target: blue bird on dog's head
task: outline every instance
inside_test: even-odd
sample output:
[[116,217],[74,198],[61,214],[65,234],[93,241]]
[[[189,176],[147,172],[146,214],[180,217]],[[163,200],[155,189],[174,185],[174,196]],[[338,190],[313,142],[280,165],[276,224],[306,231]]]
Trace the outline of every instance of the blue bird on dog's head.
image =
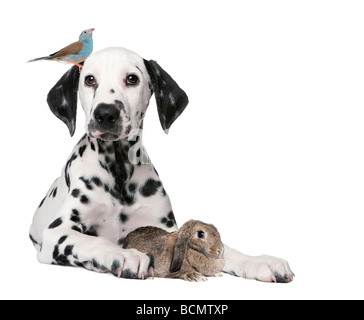
[[78,66],[81,71],[83,66],[81,64],[91,53],[93,49],[93,44],[92,33],[94,30],[94,28],[82,31],[79,37],[79,40],[50,55],[30,60],[27,62],[32,62],[42,60],[47,60],[73,64]]

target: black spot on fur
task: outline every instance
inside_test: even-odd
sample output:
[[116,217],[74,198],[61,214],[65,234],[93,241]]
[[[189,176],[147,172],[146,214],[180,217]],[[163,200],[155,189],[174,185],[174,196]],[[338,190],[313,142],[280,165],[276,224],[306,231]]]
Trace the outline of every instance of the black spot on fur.
[[93,258],[91,262],[92,262],[92,263],[95,268],[100,269],[100,265],[101,266],[97,260]]
[[99,263],[96,259],[92,259],[92,261],[91,261],[94,268],[97,268],[95,269],[106,271],[107,269],[107,268]]
[[53,229],[57,227],[62,224],[62,219],[60,218],[58,218],[54,220],[48,227],[49,229]]
[[173,211],[171,211],[168,213],[168,217],[169,219],[174,221],[175,223],[175,219]]
[[58,257],[59,253],[59,246],[57,245],[55,245],[52,255],[53,259],[56,259]]
[[107,166],[105,165],[107,164],[102,163],[104,162],[99,161],[100,166],[109,173],[109,170]]
[[64,250],[64,255],[71,255],[72,253],[72,252],[74,245],[67,245]]
[[98,146],[98,150],[99,154],[104,154],[105,152],[105,150],[103,146],[103,141],[102,141],[99,139],[97,139]]
[[120,264],[118,260],[114,260],[111,267],[111,270],[110,270],[113,275],[117,276],[118,269],[120,268]]
[[81,203],[86,204],[90,203],[89,202],[89,198],[85,195],[82,195],[80,198]]
[[78,151],[81,158],[83,155],[83,154],[87,147],[87,145],[83,145],[85,146],[81,146]]
[[88,190],[93,190],[93,186],[91,184],[91,180],[87,179],[82,176],[83,177],[78,178],[83,182],[84,182],[85,185]]
[[57,255],[54,259],[56,262],[56,264],[64,266],[71,266],[71,264],[66,255],[62,254]]
[[64,235],[66,236],[62,236],[58,241],[58,245],[62,244],[68,237],[69,236]]
[[144,185],[140,188],[140,192],[144,197],[148,197],[153,195],[157,192],[158,188],[162,185],[161,182],[153,179],[148,179]]
[[127,157],[124,152],[121,144],[120,141],[114,141],[113,144],[115,152],[115,164],[114,162],[115,167],[112,173],[115,179],[115,183],[118,187],[119,192],[120,191],[124,185],[124,183],[127,179],[128,177],[128,173],[125,164]]
[[57,187],[54,187],[50,192],[48,197],[51,197],[52,195],[54,198],[57,192]]
[[44,202],[47,197],[48,196],[45,196],[40,203],[38,207],[39,209],[43,204]]
[[96,177],[92,177],[91,180],[96,186],[100,187],[102,184],[102,183],[101,179],[95,176]]
[[137,188],[137,184],[133,182],[131,182],[130,184],[129,182],[128,188],[130,193],[134,194],[135,193]]
[[124,245],[123,244],[124,239],[125,241],[125,237],[122,237],[118,239],[117,244],[120,246]]
[[40,244],[32,237],[33,236],[29,234],[29,237],[33,244],[34,245],[39,245],[40,247]]
[[85,266],[82,262],[78,261],[74,261],[74,263],[76,266],[85,268]]
[[78,232],[82,233],[82,230],[77,226],[72,226],[72,228],[71,229]]
[[71,266],[71,264],[68,258],[68,256],[72,255],[73,247],[75,246],[71,245],[67,245],[62,254],[60,251],[59,245],[56,245],[52,254],[54,260],[53,264],[56,264],[66,266]]
[[80,192],[80,190],[78,189],[73,189],[71,193],[72,196],[76,198],[77,197],[79,196]]
[[90,236],[92,236],[97,237],[98,235],[98,234],[95,228],[92,226],[92,227],[88,229],[83,233]]
[[127,216],[129,215],[123,214],[125,213],[120,213],[119,218],[122,223],[128,222],[127,221],[129,217]]
[[[65,171],[65,180],[68,187],[68,191],[70,188],[70,177],[68,172],[69,171]],[[67,168],[65,169],[67,170]]]
[[68,172],[70,167],[72,163],[77,157],[77,156],[74,152],[67,162],[65,168],[65,181],[68,188],[69,190],[70,188],[70,179],[69,174]]
[[277,281],[277,283],[285,283],[289,282],[289,278],[288,278],[287,274],[283,275],[283,276],[279,274],[276,272],[275,271],[274,275]]
[[79,213],[78,210],[74,209],[73,208],[70,220],[74,222],[79,223],[80,221]]
[[174,227],[172,226],[176,225],[176,221],[174,215],[172,211],[170,211],[167,215],[166,217],[161,218],[161,223],[166,225],[169,228]]
[[130,206],[131,205],[135,203],[135,200],[134,195],[131,195],[126,192],[126,189],[123,188],[121,191],[121,198],[118,192],[116,195],[116,198],[119,199],[121,204],[125,204],[124,203]]
[[95,258],[91,260],[92,265],[97,269],[100,269],[100,265],[101,266],[99,262],[95,259]]
[[104,186],[104,191],[106,192],[110,192],[110,188],[109,185],[105,183]]
[[174,222],[170,220],[170,222],[169,220],[166,224],[166,226],[169,228],[173,227],[175,223]]
[[126,269],[124,270],[123,271],[121,276],[122,278],[133,279],[138,279],[138,275],[130,270],[131,269]]
[[72,230],[91,236],[98,236],[97,232],[94,226],[92,226],[88,228],[85,224],[81,222],[81,218],[78,210],[77,209],[73,209],[71,215],[70,220],[76,223],[76,224],[72,226]]

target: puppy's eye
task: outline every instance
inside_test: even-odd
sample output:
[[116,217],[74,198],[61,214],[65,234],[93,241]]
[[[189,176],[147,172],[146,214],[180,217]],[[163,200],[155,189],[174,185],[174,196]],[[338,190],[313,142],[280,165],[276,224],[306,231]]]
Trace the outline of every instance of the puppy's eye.
[[87,76],[85,79],[85,85],[91,87],[92,87],[96,85],[96,78],[93,76]]
[[96,80],[94,76],[90,75],[86,77],[85,80],[85,84],[88,86],[95,86],[96,84]]
[[137,85],[139,82],[139,78],[135,75],[128,75],[126,79],[126,84],[129,85]]
[[85,80],[85,84],[88,86],[94,86],[96,84],[96,80],[94,76],[90,75],[86,77]]
[[205,238],[205,233],[204,232],[200,230],[200,231],[197,232],[198,239],[199,238],[201,239]]

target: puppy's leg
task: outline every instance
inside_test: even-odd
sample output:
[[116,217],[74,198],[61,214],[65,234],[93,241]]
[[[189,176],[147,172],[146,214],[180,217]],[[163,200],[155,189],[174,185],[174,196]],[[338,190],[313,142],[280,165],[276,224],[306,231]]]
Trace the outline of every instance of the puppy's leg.
[[293,281],[294,274],[291,270],[288,263],[285,260],[265,255],[253,257],[245,255],[225,245],[225,251],[224,255],[225,261],[225,267],[223,268],[223,272],[249,279],[254,279],[266,282],[274,282],[287,283]]
[[146,278],[153,273],[150,267],[150,258],[146,255],[134,249],[123,249],[114,244],[106,238],[90,236],[72,229],[72,224],[62,222],[62,218],[57,218],[43,233],[42,246],[41,250],[38,254],[38,260],[42,263],[47,263],[70,266],[80,266],[90,270],[101,272],[109,272],[118,277],[141,279]]

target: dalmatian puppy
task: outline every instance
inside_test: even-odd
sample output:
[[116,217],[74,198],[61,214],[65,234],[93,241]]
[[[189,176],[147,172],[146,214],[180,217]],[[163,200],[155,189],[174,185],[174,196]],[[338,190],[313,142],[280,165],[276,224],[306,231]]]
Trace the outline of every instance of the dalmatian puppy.
[[[162,228],[169,232],[178,230],[170,200],[157,173],[142,144],[143,119],[151,97],[155,95],[161,125],[166,132],[184,110],[188,103],[188,97],[168,73],[152,60],[148,61],[131,51],[121,48],[107,48],[90,56],[85,62],[81,74],[77,66],[72,67],[49,92],[47,102],[52,112],[67,125],[71,135],[75,133],[76,113],[78,94],[86,117],[86,133],[76,145],[62,170],[61,176],[54,182],[36,210],[30,230],[30,237],[37,251],[37,259],[42,263],[82,267],[90,270],[104,273],[109,272],[118,277],[144,279],[153,276],[153,257],[133,249],[122,249],[122,242],[128,233],[142,226],[154,226]],[[288,264],[285,260],[267,256],[249,257],[225,245],[224,255],[226,262],[224,271],[237,276],[269,282],[290,282],[294,276]]]

